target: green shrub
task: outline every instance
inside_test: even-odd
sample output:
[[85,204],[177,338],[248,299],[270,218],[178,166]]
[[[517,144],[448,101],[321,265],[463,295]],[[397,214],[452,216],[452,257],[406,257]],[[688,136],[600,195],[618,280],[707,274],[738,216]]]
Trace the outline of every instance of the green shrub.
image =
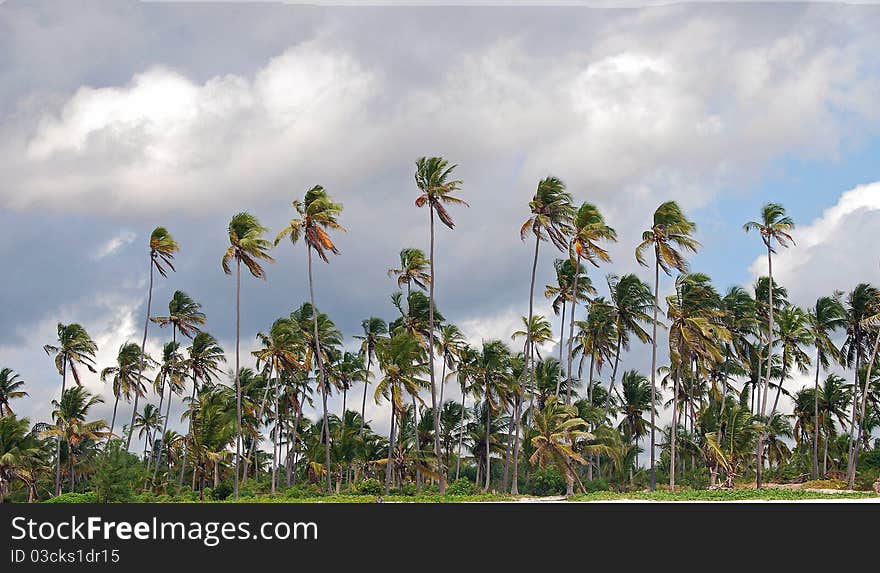
[[43,503],[98,503],[97,493],[91,491],[83,493],[64,493],[60,495],[44,501]]
[[211,495],[211,499],[216,500],[224,500],[228,498],[233,492],[233,487],[227,482],[220,482],[216,487],[212,488]]
[[448,485],[446,492],[447,495],[456,496],[472,495],[475,491],[474,485],[466,478],[460,478]]
[[410,483],[405,483],[396,491],[397,495],[408,496],[415,496],[417,492],[416,484]]
[[380,495],[384,490],[384,486],[376,479],[370,478],[364,480],[357,484],[356,489],[357,493],[361,495]]
[[127,451],[121,441],[114,440],[109,442],[107,448],[98,456],[97,469],[90,481],[93,487],[99,503],[109,503],[128,502],[132,500],[134,493],[142,489],[146,478],[146,473],[139,459]]
[[566,489],[566,484],[564,478],[555,466],[549,466],[543,469],[539,468],[531,473],[524,489],[526,493],[539,496],[554,495],[561,495],[565,493]]
[[880,449],[872,449],[859,454],[858,465],[859,470],[877,469],[880,470]]
[[607,480],[601,479],[595,479],[582,482],[585,490],[589,493],[600,491],[609,491],[610,489],[609,485]]

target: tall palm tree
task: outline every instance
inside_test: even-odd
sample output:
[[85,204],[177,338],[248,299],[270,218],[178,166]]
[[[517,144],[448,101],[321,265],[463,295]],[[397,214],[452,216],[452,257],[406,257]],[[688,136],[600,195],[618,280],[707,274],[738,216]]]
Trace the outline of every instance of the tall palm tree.
[[366,358],[367,362],[367,376],[364,382],[364,390],[362,402],[361,417],[361,426],[359,430],[359,434],[363,434],[365,422],[365,407],[370,374],[372,370],[372,362],[376,355],[376,349],[379,341],[388,334],[388,327],[386,322],[380,318],[376,317],[372,317],[362,320],[361,324],[363,335],[356,335],[355,338],[362,341],[359,350],[362,358]]
[[[187,352],[188,356],[182,366],[189,370],[193,382],[193,386],[190,401],[190,410],[188,414],[190,421],[187,438],[189,442],[193,441],[192,413],[191,409],[199,404],[196,399],[200,390],[199,385],[200,380],[206,387],[210,385],[221,376],[221,364],[226,362],[225,353],[214,336],[201,330],[193,337],[192,342]],[[178,480],[178,491],[182,486],[182,482],[186,466],[186,457],[184,456],[181,463],[181,468]],[[170,396],[167,410],[165,420],[167,424],[170,408]],[[236,400],[240,405],[240,384]],[[184,441],[184,454],[188,443]],[[167,429],[167,425],[163,431],[163,436]],[[241,429],[239,424],[236,429]]]
[[847,336],[841,351],[846,361],[846,365],[854,369],[854,376],[852,406],[849,428],[849,452],[847,470],[847,477],[854,473],[854,443],[857,442],[856,429],[858,416],[859,392],[859,377],[863,364],[863,360],[866,354],[871,353],[869,338],[867,331],[871,319],[880,313],[880,289],[866,283],[860,283],[847,295],[846,309]]
[[[474,388],[475,394],[480,395],[484,398],[485,412],[485,428],[492,428],[492,413],[500,410],[505,400],[506,375],[510,367],[511,355],[509,348],[502,342],[498,340],[483,341],[482,352],[478,354],[474,366],[475,384]],[[484,490],[488,492],[491,477],[490,468],[490,434],[488,431],[485,436],[486,466],[486,477]]]
[[397,280],[398,288],[410,290],[413,284],[417,287],[423,290],[427,290],[431,282],[430,265],[430,261],[420,249],[414,248],[404,248],[399,252],[400,265],[388,270],[388,276]]
[[[98,348],[81,324],[73,323],[66,325],[58,322],[57,329],[57,344],[53,345],[48,344],[43,347],[48,356],[54,356],[55,367],[62,378],[61,395],[62,400],[66,389],[66,376],[69,369],[78,387],[83,385],[81,380],[77,366],[85,366],[91,373],[97,373],[95,366],[95,354]],[[59,434],[56,445],[56,464],[55,495],[61,495],[61,476],[60,459],[61,438]]]
[[[670,487],[675,488],[675,478],[676,439],[679,432],[677,415],[680,383],[683,377],[691,377],[691,366],[698,368],[695,376],[699,377],[699,369],[708,370],[705,364],[718,363],[723,361],[722,345],[730,339],[730,335],[723,323],[723,313],[720,308],[722,300],[711,284],[709,277],[701,273],[679,275],[675,283],[675,292],[667,298],[667,317],[669,328],[670,369],[674,384],[671,433],[670,438]],[[684,398],[688,401],[693,398],[690,393]]]
[[[578,378],[581,377],[584,361],[588,356],[590,360],[590,368],[587,387],[587,400],[592,402],[593,377],[595,372],[601,372],[602,368],[613,357],[616,341],[618,337],[614,315],[614,307],[603,297],[598,297],[591,302],[588,311],[587,319],[583,321],[577,321],[578,329],[578,344],[573,351],[581,355],[580,364],[578,370]],[[566,376],[569,381],[566,399],[570,403],[571,382],[570,378]]]
[[629,370],[623,373],[621,381],[622,391],[622,399],[621,408],[623,417],[618,426],[629,445],[636,445],[648,432],[648,422],[644,418],[645,411],[651,408],[650,397],[650,385],[647,377],[635,370]]
[[778,319],[778,338],[782,353],[782,372],[773,405],[770,411],[771,419],[776,413],[780,396],[783,390],[783,383],[793,368],[797,368],[802,374],[806,374],[811,363],[809,356],[803,349],[814,341],[810,331],[808,314],[799,308],[792,305],[781,310]]
[[0,417],[12,415],[13,411],[10,405],[10,401],[14,399],[21,398],[29,394],[22,389],[25,383],[11,368],[2,368],[0,371]]
[[661,268],[668,277],[674,269],[680,272],[686,272],[688,266],[685,257],[686,252],[695,253],[700,244],[691,236],[696,230],[696,225],[686,218],[678,204],[672,200],[661,204],[654,213],[652,227],[642,233],[642,242],[636,247],[635,256],[641,266],[649,267],[644,255],[648,249],[653,250],[655,259],[654,288],[654,309],[652,321],[652,351],[651,374],[652,400],[651,419],[650,470],[650,489],[655,491],[656,485],[655,454],[656,430],[654,410],[656,406],[657,336],[659,301],[659,272]]
[[[205,323],[207,318],[201,309],[201,305],[183,291],[177,290],[173,294],[169,302],[167,316],[158,316],[151,319],[163,328],[172,325],[172,343],[177,343],[177,333],[179,332],[188,338],[192,339],[194,335],[200,331],[199,327]],[[128,449],[132,433],[132,426],[130,426],[126,448]],[[132,421],[137,408],[137,396],[135,396],[135,402],[132,415]]]
[[109,433],[112,437],[115,423],[117,408],[120,397],[124,397],[127,402],[131,400],[132,395],[137,396],[145,395],[147,378],[142,373],[143,365],[150,362],[149,357],[143,357],[139,346],[133,342],[126,342],[119,349],[115,366],[102,369],[100,376],[101,381],[106,383],[108,379],[112,378],[112,387],[115,398]]
[[67,446],[69,486],[72,492],[75,484],[74,473],[74,448],[86,441],[96,441],[108,435],[106,422],[102,420],[87,422],[89,410],[97,404],[102,403],[103,399],[90,393],[83,387],[78,386],[64,391],[60,401],[53,399],[52,404],[55,408],[52,413],[52,418],[55,423],[44,431],[44,435],[51,435],[64,440]]
[[[457,166],[440,157],[421,157],[416,162],[415,182],[420,194],[415,201],[415,205],[420,208],[427,206],[429,210],[430,246],[429,251],[430,270],[429,297],[429,323],[434,324],[435,297],[434,292],[436,279],[435,262],[435,214],[448,229],[454,229],[454,222],[445,206],[453,204],[468,206],[466,202],[452,195],[461,189],[462,180],[452,179],[452,173]],[[432,410],[434,422],[434,452],[437,460],[440,479],[440,493],[444,495],[446,487],[445,472],[442,467],[442,461],[440,441],[440,413],[437,401],[437,392],[434,368],[434,333],[433,328],[429,332],[428,353],[430,381],[432,398]]]
[[[150,236],[149,245],[149,284],[143,335],[140,350],[141,357],[145,357],[145,350],[151,314],[152,295],[154,280],[154,271],[158,271],[163,278],[167,278],[167,269],[174,271],[173,259],[175,254],[179,249],[179,245],[165,227],[155,227]],[[132,421],[137,410],[137,397],[132,414]],[[141,364],[139,374],[143,375],[145,364]],[[131,430],[126,448],[128,449],[130,442]]]
[[[606,250],[599,245],[599,241],[609,241],[616,242],[616,231],[605,223],[603,216],[595,206],[585,202],[578,209],[573,218],[570,254],[574,259],[575,268],[579,268],[582,258],[597,268],[600,262],[610,262],[610,256]],[[566,379],[570,389],[573,355],[573,349],[574,329],[576,318],[577,298],[572,299],[572,306],[569,325],[568,349]],[[573,291],[577,291],[578,276],[576,273]],[[566,404],[570,404],[570,395],[566,396]]]
[[[787,216],[783,207],[775,203],[767,203],[762,208],[760,221],[750,221],[744,224],[744,229],[747,233],[753,230],[759,232],[767,251],[769,288],[769,319],[767,333],[768,350],[766,380],[762,391],[763,397],[759,399],[761,417],[765,417],[770,379],[770,363],[773,352],[773,345],[774,319],[772,254],[776,252],[773,245],[774,241],[782,247],[787,247],[794,242],[789,232],[794,228],[794,222],[791,217]],[[757,442],[756,487],[761,488],[762,472],[761,451],[763,447],[763,435],[759,435]]]
[[587,422],[577,416],[577,408],[569,405],[559,404],[555,396],[551,396],[543,409],[535,414],[534,423],[536,434],[531,441],[534,451],[530,457],[529,462],[543,468],[552,463],[564,477],[566,482],[566,495],[572,495],[574,480],[580,480],[574,467],[575,463],[583,465],[587,463],[577,450],[578,443],[592,439],[593,435],[586,431]]
[[329,471],[330,463],[330,437],[328,423],[326,378],[320,342],[318,323],[318,312],[315,302],[312,263],[312,250],[326,263],[329,263],[327,252],[338,255],[339,251],[328,233],[329,230],[345,231],[337,219],[343,209],[342,204],[334,202],[330,196],[322,186],[316,185],[306,192],[302,202],[295,200],[292,204],[299,217],[291,220],[288,226],[281,230],[275,240],[276,246],[283,238],[289,238],[293,246],[302,237],[307,249],[309,289],[311,302],[315,349],[315,357],[322,391],[324,436],[325,444],[325,461],[327,469],[326,482],[328,494],[332,488],[331,476]]
[[162,417],[160,411],[155,405],[147,403],[142,410],[136,417],[133,425],[138,431],[139,439],[144,439],[144,451],[143,456],[146,460],[148,451],[153,449],[152,434],[162,426]]
[[[442,325],[439,329],[439,336],[435,343],[437,353],[442,361],[442,368],[440,382],[439,402],[442,408],[444,403],[443,399],[445,386],[447,377],[447,367],[451,374],[457,363],[457,358],[465,343],[465,339],[459,328],[455,324],[448,323]],[[441,411],[441,423],[442,421],[443,411]]]
[[[530,232],[535,236],[535,245],[531,271],[527,324],[531,323],[534,313],[534,290],[540,243],[549,240],[560,252],[568,248],[568,238],[571,232],[575,210],[572,204],[572,195],[566,191],[566,187],[563,181],[553,176],[548,176],[538,182],[537,189],[529,204],[530,215],[520,228],[520,237],[524,241]],[[526,365],[523,377],[531,380],[534,387],[534,350],[529,344],[525,353]],[[519,460],[519,439],[517,435],[514,450],[514,460]],[[521,404],[517,406],[516,421],[518,427],[521,414]],[[535,395],[530,395],[529,410],[533,408]],[[578,292],[577,285],[573,283],[572,292]]]
[[389,494],[394,463],[395,437],[395,420],[402,421],[406,409],[403,393],[406,392],[414,396],[418,396],[418,390],[422,383],[420,377],[427,373],[428,367],[424,359],[425,350],[416,337],[409,332],[401,330],[389,338],[384,338],[379,341],[376,348],[377,359],[384,376],[377,382],[374,397],[377,403],[383,397],[388,397],[391,407],[391,426],[389,436],[388,456],[386,461],[385,494]]
[[650,312],[654,302],[650,287],[634,274],[626,274],[621,277],[611,274],[607,278],[617,337],[614,362],[609,389],[609,394],[614,392],[617,373],[622,350],[630,350],[631,334],[643,343],[651,342],[651,335],[643,328],[641,324],[650,324],[652,320]]
[[590,278],[586,273],[583,265],[579,265],[577,281],[575,277],[575,268],[570,258],[554,260],[554,267],[556,274],[556,285],[545,285],[545,297],[552,300],[551,305],[555,315],[561,315],[560,324],[560,335],[558,344],[559,350],[559,363],[563,364],[564,334],[566,322],[567,303],[572,300],[576,281],[578,288],[577,298],[582,301],[588,300],[589,295],[593,295],[597,293]]
[[161,444],[154,467],[153,478],[154,482],[158,472],[158,467],[162,460],[162,455],[168,445],[164,441],[167,430],[168,420],[170,416],[170,410],[173,394],[182,394],[185,387],[185,369],[179,343],[175,342],[168,342],[163,345],[162,359],[158,366],[158,371],[153,386],[160,395],[160,412],[164,397],[165,388],[168,387],[168,399],[166,405],[166,412],[163,417],[163,423],[159,439]]
[[239,499],[239,460],[241,452],[241,385],[238,377],[240,370],[240,315],[241,265],[245,265],[252,276],[265,279],[266,275],[260,261],[275,262],[269,254],[272,244],[264,236],[268,229],[262,226],[254,215],[247,212],[241,212],[233,216],[228,226],[228,234],[230,245],[221,259],[221,266],[225,274],[232,274],[231,262],[235,261],[236,271],[236,284],[235,288],[236,302],[236,328],[235,371],[236,403],[236,443],[234,487],[234,498]]

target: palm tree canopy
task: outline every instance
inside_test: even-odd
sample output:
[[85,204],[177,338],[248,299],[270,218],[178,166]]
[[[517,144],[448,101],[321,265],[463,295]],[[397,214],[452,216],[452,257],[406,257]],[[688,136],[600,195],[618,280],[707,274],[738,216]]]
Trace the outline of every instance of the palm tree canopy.
[[227,275],[232,273],[230,262],[234,260],[244,264],[253,276],[259,278],[265,278],[265,272],[259,261],[274,262],[274,258],[268,254],[273,244],[262,236],[269,230],[262,226],[253,214],[246,212],[241,212],[233,216],[228,226],[228,233],[230,245],[222,257],[221,264],[223,270]]
[[744,224],[743,228],[747,233],[754,230],[759,232],[766,246],[772,253],[776,252],[772,244],[774,240],[783,247],[795,243],[789,232],[794,229],[794,221],[785,213],[785,209],[779,204],[770,202],[764,205],[762,208],[760,221],[750,221]]
[[290,221],[289,225],[281,230],[276,237],[274,243],[276,245],[287,236],[294,245],[303,237],[307,246],[315,251],[324,262],[329,262],[327,252],[334,254],[340,253],[327,231],[332,230],[346,231],[337,220],[343,209],[342,203],[335,203],[325,189],[319,184],[306,191],[303,201],[296,200],[291,203],[300,217]]
[[151,260],[156,269],[163,277],[167,277],[167,272],[166,267],[174,272],[175,269],[172,262],[174,258],[174,254],[179,250],[179,245],[165,228],[160,226],[155,228],[150,235],[149,248]]
[[400,259],[400,266],[388,270],[388,276],[397,279],[398,288],[413,284],[426,291],[431,281],[431,277],[429,269],[430,265],[430,261],[420,249],[414,248],[405,248],[400,251],[399,257]]
[[649,247],[653,247],[659,267],[670,276],[673,269],[686,273],[688,266],[682,251],[694,253],[701,244],[690,236],[696,231],[696,224],[686,218],[679,205],[674,201],[667,201],[660,205],[654,213],[652,227],[644,232],[642,236],[642,241],[637,247],[635,253],[637,261],[644,266],[648,266],[645,256],[645,252]]
[[191,339],[195,333],[199,331],[199,326],[203,325],[206,321],[206,316],[201,309],[201,304],[192,299],[189,295],[182,291],[176,290],[173,294],[168,306],[168,315],[163,317],[154,317],[150,319],[164,327],[170,324],[175,326],[180,333]]
[[421,157],[416,162],[415,180],[417,187],[421,193],[414,202],[417,207],[429,206],[437,215],[441,222],[450,229],[454,229],[454,222],[444,204],[457,204],[468,206],[466,202],[452,195],[461,189],[462,180],[452,179],[452,172],[458,165],[449,165],[447,160],[441,157]]
[[572,245],[574,253],[578,258],[583,258],[595,266],[598,266],[600,262],[610,262],[610,256],[606,250],[597,243],[603,240],[617,242],[617,232],[606,224],[602,215],[596,206],[590,203],[584,202],[578,209],[574,216],[572,223],[573,228]]
[[565,185],[559,178],[552,176],[547,176],[538,183],[536,192],[529,204],[531,216],[525,221],[520,230],[521,237],[524,241],[530,230],[540,240],[549,240],[560,250],[564,250],[568,243],[567,238],[572,230],[572,225],[575,214],[575,210],[572,204],[573,198],[565,189]]
[[56,368],[60,375],[64,372],[65,366],[69,368],[78,386],[82,384],[76,365],[83,365],[93,373],[97,373],[95,366],[95,354],[98,349],[97,345],[93,342],[86,330],[79,323],[73,323],[66,325],[58,322],[57,329],[57,345],[44,345],[44,351],[50,356],[54,355]]

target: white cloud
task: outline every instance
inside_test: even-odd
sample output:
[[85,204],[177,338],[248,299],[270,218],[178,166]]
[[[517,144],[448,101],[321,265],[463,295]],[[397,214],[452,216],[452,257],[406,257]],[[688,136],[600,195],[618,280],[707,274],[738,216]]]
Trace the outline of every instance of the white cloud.
[[123,231],[121,232],[104,243],[94,252],[93,259],[98,260],[102,259],[117,252],[120,249],[132,243],[138,235],[130,231]]
[[[774,256],[774,279],[787,288],[792,301],[803,306],[811,306],[819,296],[829,295],[835,290],[849,291],[860,282],[880,282],[879,256],[874,248],[880,241],[880,181],[859,186],[842,194],[835,205],[825,210],[820,217],[806,225],[797,227],[792,234],[797,244],[787,249],[778,249],[778,254]],[[767,274],[767,259],[763,256],[757,258],[749,268],[754,277]]]

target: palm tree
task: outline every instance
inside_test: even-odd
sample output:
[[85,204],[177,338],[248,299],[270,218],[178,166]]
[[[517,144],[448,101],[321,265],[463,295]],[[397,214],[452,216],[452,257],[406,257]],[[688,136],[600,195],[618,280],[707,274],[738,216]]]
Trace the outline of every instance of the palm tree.
[[[86,330],[80,324],[74,323],[66,325],[58,322],[57,329],[57,345],[44,345],[44,351],[50,356],[54,356],[55,367],[62,378],[61,394],[62,400],[66,389],[66,376],[69,369],[78,387],[82,385],[77,366],[85,366],[91,373],[98,373],[94,366],[95,354],[98,349],[96,344],[92,341]],[[61,495],[61,479],[60,458],[61,438],[59,434],[56,445],[56,464],[55,495]]]
[[652,321],[652,350],[651,379],[652,395],[650,461],[651,466],[650,479],[650,490],[656,490],[655,452],[656,439],[655,435],[656,377],[657,363],[656,359],[657,347],[657,315],[659,308],[659,272],[661,268],[668,277],[674,269],[680,272],[687,272],[687,262],[682,251],[695,253],[700,244],[691,236],[696,230],[696,225],[687,219],[678,204],[672,200],[661,204],[654,213],[652,227],[642,233],[642,241],[636,248],[635,255],[638,262],[643,266],[648,267],[644,254],[651,247],[655,256],[654,299],[654,309]]
[[[670,488],[675,488],[676,439],[679,432],[677,414],[680,382],[683,377],[690,377],[692,366],[698,370],[693,375],[698,378],[700,369],[707,371],[706,364],[719,363],[724,360],[720,345],[730,340],[730,334],[722,323],[723,313],[720,309],[721,302],[720,297],[711,284],[709,277],[701,273],[679,275],[675,283],[675,293],[667,297],[667,319],[669,323],[670,372],[674,383],[672,418],[670,441]],[[689,403],[694,397],[689,393],[685,398]]]
[[[770,379],[770,361],[773,354],[774,311],[773,302],[773,285],[772,254],[776,252],[773,246],[774,241],[784,248],[794,241],[789,233],[794,227],[794,221],[786,215],[783,207],[775,203],[768,203],[763,206],[760,221],[750,221],[744,224],[744,229],[747,233],[754,230],[759,232],[767,250],[769,287],[769,319],[767,332],[768,350],[766,381],[763,388],[763,398],[759,398],[761,418],[765,417]],[[759,435],[757,442],[756,487],[761,488],[762,473],[761,452],[763,446],[763,435]]]
[[[601,372],[603,365],[609,361],[614,353],[615,344],[618,337],[614,315],[614,307],[603,297],[599,297],[591,301],[588,311],[587,319],[583,321],[577,321],[578,329],[577,339],[579,344],[573,350],[581,355],[578,371],[578,379],[582,376],[583,362],[588,356],[590,359],[590,368],[587,387],[587,400],[592,402],[593,377],[596,371]],[[571,377],[565,376],[568,381],[567,396],[567,403],[570,402],[570,395],[572,384]]]
[[531,440],[534,451],[530,457],[529,462],[543,468],[552,462],[566,480],[566,495],[572,495],[574,480],[581,482],[573,465],[577,463],[583,465],[588,462],[577,452],[578,443],[593,439],[593,435],[586,431],[587,423],[577,416],[577,407],[559,404],[555,396],[551,396],[543,409],[534,415],[534,427],[537,434]]
[[841,350],[847,365],[854,369],[854,376],[852,406],[849,435],[849,451],[847,471],[848,478],[855,473],[854,459],[855,445],[857,441],[856,429],[858,417],[859,391],[859,377],[863,364],[863,359],[866,353],[872,353],[866,327],[871,325],[875,316],[880,314],[880,290],[867,283],[860,283],[847,295],[846,308],[847,337]]
[[397,280],[398,288],[410,290],[413,284],[423,290],[428,290],[431,281],[430,266],[430,261],[420,249],[414,248],[404,248],[399,252],[400,266],[392,268],[388,270],[388,276]]
[[[447,323],[440,326],[439,331],[439,337],[436,341],[436,350],[442,361],[442,367],[440,383],[440,393],[438,402],[444,407],[443,395],[447,377],[447,367],[450,371],[450,377],[457,363],[459,354],[465,344],[464,336],[456,325]],[[441,409],[441,426],[443,413]]]
[[[570,256],[574,257],[574,262],[576,269],[580,267],[581,258],[585,259],[597,268],[600,262],[610,262],[610,257],[607,251],[597,243],[603,240],[616,242],[616,231],[612,228],[605,224],[604,218],[595,206],[585,202],[579,208],[573,218],[573,231],[570,248]],[[568,349],[566,378],[571,388],[571,376],[573,356],[573,344],[577,302],[576,296],[572,301],[572,307],[569,325]],[[577,291],[578,276],[576,273],[573,291]],[[570,404],[570,395],[566,396],[566,404]]]
[[[112,377],[112,387],[115,398],[109,433],[112,437],[115,423],[117,409],[120,397],[124,397],[127,402],[131,400],[132,395],[137,396],[145,395],[147,378],[142,373],[144,364],[150,362],[150,358],[142,356],[140,347],[135,342],[126,342],[119,348],[116,366],[104,368],[100,374],[101,381],[106,383]],[[134,422],[134,414],[131,421]]]
[[367,391],[369,384],[369,377],[372,370],[372,361],[376,356],[376,349],[378,342],[388,334],[388,327],[385,321],[377,317],[371,317],[363,320],[361,324],[363,335],[356,335],[355,338],[361,340],[360,351],[361,357],[367,359],[367,376],[364,381],[364,389],[361,414],[361,427],[358,434],[363,434],[365,419],[365,410]]
[[21,481],[28,487],[28,502],[36,500],[36,487],[37,473],[34,469],[41,469],[45,464],[45,449],[38,437],[30,428],[29,418],[19,418],[10,411],[6,416],[0,416],[0,504],[2,504],[12,482],[17,479]]
[[152,436],[155,430],[161,429],[163,419],[159,409],[152,404],[147,403],[141,413],[136,416],[132,427],[138,430],[138,435],[139,439],[145,439],[144,451],[143,458],[147,459],[147,452],[152,449],[153,445]]
[[[522,241],[531,232],[535,238],[535,247],[531,272],[527,324],[531,324],[534,313],[534,291],[539,249],[541,241],[550,241],[560,252],[568,248],[568,237],[571,232],[575,210],[572,204],[573,198],[566,190],[564,182],[557,177],[548,176],[538,182],[536,192],[529,203],[530,215],[521,227],[520,234]],[[530,379],[534,387],[534,349],[529,345],[525,352],[526,364],[524,376]],[[519,454],[519,440],[517,435],[514,451],[515,469]],[[519,423],[521,404],[517,406],[516,419],[518,428]],[[535,396],[531,395],[529,409],[533,408]],[[577,285],[573,283],[572,292],[578,292]]]
[[577,280],[575,278],[575,268],[570,258],[554,260],[554,267],[556,274],[556,285],[545,285],[545,297],[552,300],[551,305],[555,315],[561,315],[560,325],[559,350],[559,363],[563,364],[564,336],[564,329],[567,324],[565,320],[568,302],[572,300],[574,287],[576,281],[578,288],[577,298],[582,301],[588,300],[589,295],[595,295],[597,292],[585,270],[583,265],[579,265]]
[[329,235],[328,230],[345,230],[338,222],[337,218],[341,213],[343,208],[341,204],[335,203],[322,186],[316,185],[307,191],[302,202],[296,200],[291,203],[300,217],[291,220],[289,225],[280,231],[275,240],[276,246],[283,238],[288,237],[294,246],[302,236],[307,249],[310,300],[313,313],[313,324],[316,359],[322,392],[324,437],[325,441],[325,460],[327,468],[326,483],[328,494],[331,490],[332,486],[329,470],[330,462],[330,439],[328,421],[326,381],[318,328],[318,311],[315,305],[314,286],[312,267],[312,250],[326,263],[330,263],[326,252],[340,254]]
[[154,388],[160,395],[160,403],[159,410],[164,400],[165,387],[168,386],[168,400],[166,406],[166,412],[163,417],[163,423],[159,439],[162,445],[158,452],[153,474],[153,482],[158,474],[158,467],[162,460],[162,452],[167,449],[167,445],[164,441],[168,431],[167,426],[170,415],[170,409],[173,395],[183,393],[185,386],[184,380],[185,376],[183,358],[180,352],[180,345],[176,342],[167,342],[163,347],[162,357],[154,383]]
[[64,390],[60,401],[52,400],[53,407],[52,418],[55,423],[43,432],[47,435],[56,436],[59,440],[63,439],[67,445],[68,471],[70,490],[72,492],[75,484],[74,473],[74,448],[86,441],[96,441],[110,434],[105,430],[107,426],[105,420],[87,421],[89,410],[98,403],[102,403],[103,399],[89,393],[84,387],[79,386]]
[[[150,235],[149,248],[149,285],[143,336],[140,351],[140,356],[145,358],[145,349],[151,315],[152,293],[154,281],[154,271],[158,271],[163,278],[167,278],[167,269],[174,271],[173,261],[174,255],[179,249],[179,245],[165,228],[160,226],[155,228]],[[132,415],[132,421],[137,410],[137,396]],[[145,364],[141,364],[138,374],[142,375]],[[126,448],[128,449],[130,442],[131,430]]]
[[[446,208],[447,203],[468,206],[466,202],[452,195],[461,189],[462,181],[451,178],[456,165],[449,165],[447,160],[440,157],[421,157],[416,162],[415,182],[420,193],[414,203],[419,208],[429,206],[430,247],[429,251],[430,271],[429,294],[429,323],[434,325],[434,316],[435,302],[434,291],[436,279],[434,249],[435,251],[435,214],[448,229],[454,229],[454,222]],[[434,423],[434,452],[437,460],[440,479],[440,493],[444,495],[446,487],[445,472],[442,467],[440,443],[439,413],[434,368],[434,334],[433,328],[429,331],[428,354],[430,381],[432,397],[432,408]]]
[[[416,337],[406,331],[399,331],[389,338],[383,338],[377,343],[376,350],[377,359],[384,376],[377,382],[373,398],[378,402],[382,396],[389,398],[391,409],[391,426],[389,434],[389,442],[388,457],[386,461],[385,494],[389,494],[393,472],[395,443],[395,419],[402,421],[406,408],[403,396],[404,391],[417,397],[419,388],[423,382],[419,377],[427,373],[428,367],[423,359],[425,350]],[[329,474],[329,463],[326,470]]]
[[10,401],[14,399],[21,398],[29,394],[21,389],[25,383],[11,368],[2,368],[0,371],[0,417],[13,415],[13,411],[10,405]]
[[622,402],[621,406],[623,417],[618,426],[628,443],[634,446],[648,433],[648,426],[649,422],[644,419],[644,413],[651,407],[650,396],[650,385],[647,377],[635,370],[630,370],[623,373],[621,382],[622,390]]
[[234,496],[237,500],[239,496],[239,459],[241,451],[241,385],[238,376],[240,369],[240,311],[241,267],[243,263],[254,277],[265,279],[265,272],[259,261],[275,262],[268,252],[271,248],[271,242],[262,237],[267,231],[251,213],[242,212],[233,216],[228,226],[228,234],[230,245],[221,259],[221,265],[225,275],[233,274],[230,264],[234,259],[236,267],[236,342],[235,359],[236,415],[236,452],[235,457]]
[[[505,399],[506,375],[510,367],[511,354],[509,348],[502,342],[498,340],[483,341],[482,352],[477,355],[473,367],[474,383],[474,394],[484,397],[486,428],[492,428],[492,413],[501,409]],[[486,442],[486,478],[484,490],[488,491],[490,484],[490,455],[489,432],[485,434]]]
[[[163,328],[168,325],[172,325],[172,344],[177,342],[176,336],[178,332],[191,339],[200,331],[199,327],[206,322],[206,316],[201,309],[201,304],[192,299],[189,295],[177,289],[173,294],[169,302],[167,316],[153,317],[152,321],[157,323]],[[132,430],[130,425],[127,444],[127,449],[131,439]],[[137,395],[136,397],[131,422],[137,409]]]
[[615,383],[622,349],[629,351],[631,339],[629,335],[633,335],[644,344],[652,340],[651,335],[643,328],[641,324],[650,324],[652,320],[650,313],[654,302],[650,287],[634,274],[626,274],[621,277],[611,274],[607,278],[617,337],[609,393],[613,393],[615,389]]

